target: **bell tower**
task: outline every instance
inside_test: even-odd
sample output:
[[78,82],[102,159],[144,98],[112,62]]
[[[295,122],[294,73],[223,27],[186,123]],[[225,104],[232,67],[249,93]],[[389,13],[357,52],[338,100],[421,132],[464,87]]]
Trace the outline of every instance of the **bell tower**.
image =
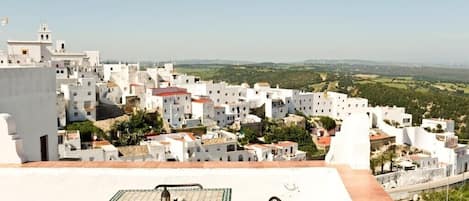
[[38,32],[38,40],[42,42],[51,42],[52,40],[52,35],[49,29],[48,30],[48,25],[46,24],[41,24]]

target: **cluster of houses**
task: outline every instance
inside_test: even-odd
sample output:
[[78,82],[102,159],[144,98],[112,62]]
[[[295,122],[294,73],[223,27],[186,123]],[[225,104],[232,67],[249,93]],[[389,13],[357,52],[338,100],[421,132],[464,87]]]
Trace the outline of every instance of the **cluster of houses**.
[[[7,41],[7,52],[0,52],[0,112],[10,114],[4,117],[5,124],[0,131],[1,135],[21,136],[5,140],[10,144],[23,145],[23,153],[19,158],[24,161],[45,160],[56,160],[61,158],[89,160],[218,161],[305,160],[305,153],[299,150],[296,142],[280,142],[273,144],[250,144],[240,148],[237,143],[238,135],[219,129],[233,125],[259,123],[262,118],[251,113],[252,109],[264,109],[265,118],[303,124],[305,120],[291,114],[302,114],[306,116],[328,116],[338,121],[353,118],[354,114],[364,114],[368,117],[360,123],[393,137],[396,144],[408,145],[425,150],[452,174],[458,174],[468,170],[469,156],[466,145],[458,144],[458,140],[454,133],[454,121],[437,119],[425,119],[419,127],[413,124],[411,115],[405,112],[405,108],[395,107],[370,106],[367,99],[347,96],[347,94],[332,92],[311,92],[273,87],[268,83],[256,83],[252,87],[247,84],[233,85],[223,82],[204,81],[195,76],[177,73],[173,64],[167,63],[161,66],[143,67],[138,63],[122,63],[104,64],[100,62],[99,51],[70,52],[64,40],[57,40],[54,44],[52,33],[46,24],[41,24],[37,34],[37,39],[33,41]],[[149,136],[136,147],[115,147],[108,143],[93,143],[86,145],[81,142],[76,132],[56,131],[65,127],[68,123],[87,120],[95,121],[99,115],[96,109],[101,105],[111,105],[127,108],[156,112],[161,116],[166,128],[177,129],[201,126],[207,127],[209,131],[201,136],[186,132]]]

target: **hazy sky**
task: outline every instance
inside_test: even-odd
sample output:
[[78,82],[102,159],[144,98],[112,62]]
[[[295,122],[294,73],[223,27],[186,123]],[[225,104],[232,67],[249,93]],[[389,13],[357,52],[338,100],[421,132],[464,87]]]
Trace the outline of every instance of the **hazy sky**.
[[0,38],[3,49],[5,39],[31,40],[36,38],[36,32],[40,23],[48,23],[53,33],[53,39],[64,39],[71,50],[100,50],[104,59],[140,60],[192,59],[229,59],[259,61],[297,61],[307,59],[364,59],[386,61],[457,63],[469,63],[469,1],[419,0],[358,1],[346,0],[303,1],[247,0],[226,1],[222,0],[211,1],[199,0],[184,1],[174,0],[160,1],[128,0],[124,1],[112,0],[83,0],[65,1],[37,0],[33,1],[11,0],[0,0],[0,16],[9,16],[10,24],[6,27],[0,28]]

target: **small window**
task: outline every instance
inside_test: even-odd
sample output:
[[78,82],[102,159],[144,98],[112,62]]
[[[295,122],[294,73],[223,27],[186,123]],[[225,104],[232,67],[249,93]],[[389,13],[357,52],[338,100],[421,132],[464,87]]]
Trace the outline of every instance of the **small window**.
[[78,116],[78,112],[74,112],[74,116]]
[[90,116],[91,116],[91,112],[87,112],[87,115]]
[[88,94],[90,97],[92,93],[89,91]]
[[23,55],[27,55],[28,54],[28,50],[27,49],[23,49],[22,52]]
[[77,93],[75,92],[74,91],[73,96],[77,96]]

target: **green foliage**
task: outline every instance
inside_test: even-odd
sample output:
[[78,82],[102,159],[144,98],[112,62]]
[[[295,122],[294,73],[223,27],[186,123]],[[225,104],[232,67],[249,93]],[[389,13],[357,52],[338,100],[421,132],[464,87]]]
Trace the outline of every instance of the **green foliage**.
[[329,117],[325,116],[321,116],[320,119],[320,121],[324,129],[328,130],[328,131],[336,128],[337,125],[336,124],[335,120]]
[[[469,69],[450,70],[445,68],[385,66],[375,65],[353,65],[344,63],[336,64],[279,64],[269,63],[267,64],[257,64],[240,66],[219,64],[215,65],[185,65],[176,67],[178,71],[196,75],[206,80],[225,81],[234,84],[239,84],[245,81],[252,85],[257,82],[268,81],[274,88],[277,83],[283,88],[290,88],[311,91],[313,86],[317,86],[316,91],[332,90],[329,84],[337,82],[339,87],[335,90],[354,96],[359,96],[368,99],[371,105],[384,105],[405,107],[407,112],[412,114],[414,124],[420,124],[422,118],[437,117],[447,118],[455,120],[455,130],[460,139],[469,139],[469,129],[462,125],[469,125],[469,98],[468,94],[469,90],[468,82]],[[379,79],[368,79],[362,80],[353,76],[362,73],[380,75]],[[444,80],[451,82],[446,88],[455,88],[454,92],[439,90],[434,85],[445,85]],[[466,93],[462,93],[455,89],[464,89]],[[321,79],[321,73],[325,79]]]
[[91,121],[84,121],[82,122],[75,122],[66,126],[65,129],[68,130],[79,130],[80,132],[80,138],[82,142],[87,142],[92,141],[92,135],[94,134],[99,138],[105,139],[109,138],[106,136],[102,130],[95,126],[93,124]]
[[[469,112],[469,97],[456,95],[448,92],[435,91],[425,92],[421,92],[408,89],[402,89],[386,86],[380,83],[375,84],[358,84],[354,86],[359,90],[356,96],[367,98],[371,105],[394,105],[406,108],[406,112],[412,114],[414,124],[420,124],[423,118],[438,117],[455,120],[455,126],[456,134],[462,139],[469,139],[469,133],[465,127],[463,131],[459,126],[461,124],[469,125],[469,119],[467,116]],[[465,119],[460,117],[466,116]]]
[[[465,201],[469,200],[469,184],[465,184],[461,186],[454,188],[450,188],[448,195],[448,200],[453,201]],[[426,192],[422,193],[421,196],[424,201],[437,201],[446,200],[446,190],[439,190],[441,191]]]
[[308,157],[310,157],[314,155],[317,155],[318,151],[315,145],[312,140],[311,136],[305,129],[295,126],[282,127],[280,126],[276,126],[271,129],[270,133],[266,134],[264,137],[265,142],[268,143],[275,143],[281,141],[290,141],[297,142],[298,144],[298,149],[306,152]]
[[[162,119],[158,115],[157,113],[146,113],[142,111],[138,111],[133,113],[129,119],[130,120],[114,123],[111,127],[111,133],[117,138],[113,143],[118,146],[130,145],[134,145],[139,143],[143,139],[145,134],[151,131],[157,132],[161,132],[163,125]],[[117,133],[121,133],[119,137],[117,137]]]
[[243,145],[249,144],[252,143],[260,143],[260,142],[257,138],[257,136],[255,132],[252,129],[248,128],[243,128],[239,131],[244,135],[244,137],[239,139],[240,144]]

